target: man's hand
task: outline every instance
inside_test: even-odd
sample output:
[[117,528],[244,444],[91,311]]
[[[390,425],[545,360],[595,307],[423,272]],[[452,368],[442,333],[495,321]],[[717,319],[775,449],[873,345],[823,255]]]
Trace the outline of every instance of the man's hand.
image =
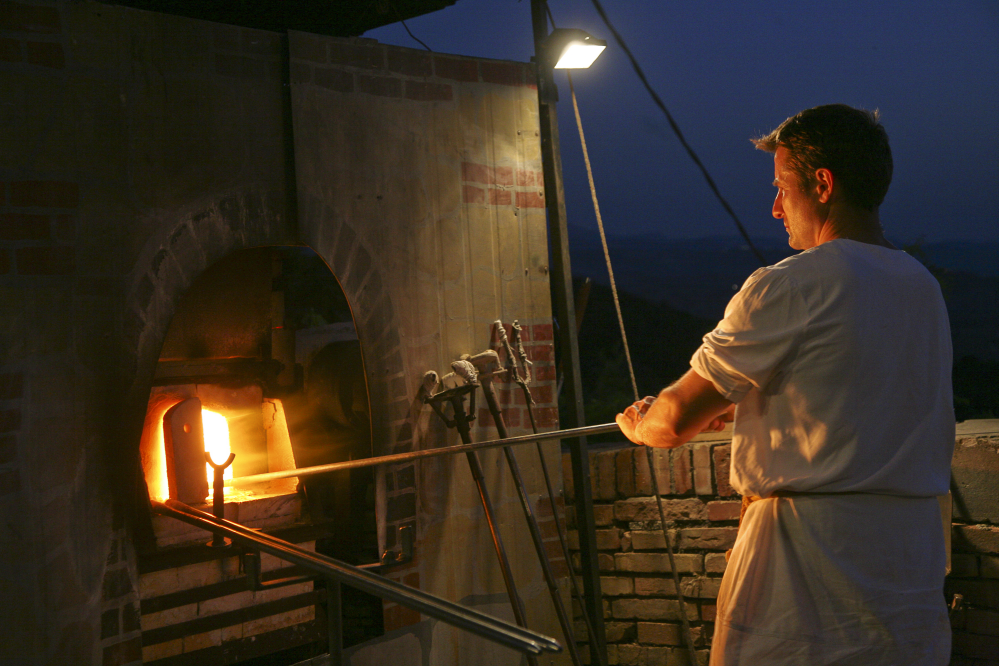
[[636,444],[643,444],[636,432],[638,424],[644,417],[656,399],[654,396],[648,396],[643,399],[634,403],[616,416],[615,419],[621,430],[629,440]]
[[714,418],[701,432],[719,432],[725,429],[726,424],[734,421],[735,415],[735,409],[736,405],[734,403],[720,415]]
[[703,431],[718,431],[724,428],[725,424],[733,420],[734,404],[719,393],[712,383],[690,370],[674,384],[660,392],[657,398],[648,397],[633,404],[616,416],[616,422],[626,437],[634,443],[661,448],[673,448],[681,445]]

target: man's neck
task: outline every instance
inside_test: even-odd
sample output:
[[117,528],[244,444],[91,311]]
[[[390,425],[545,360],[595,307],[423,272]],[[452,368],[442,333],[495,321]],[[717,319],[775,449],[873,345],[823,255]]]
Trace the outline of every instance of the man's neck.
[[837,239],[845,239],[894,249],[898,249],[885,238],[880,222],[878,210],[869,211],[846,205],[838,205],[831,208],[827,217],[819,232],[817,245]]

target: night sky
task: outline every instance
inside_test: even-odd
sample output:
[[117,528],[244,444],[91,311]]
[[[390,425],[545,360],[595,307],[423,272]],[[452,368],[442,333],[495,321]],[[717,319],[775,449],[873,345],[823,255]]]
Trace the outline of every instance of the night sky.
[[[771,217],[773,167],[771,156],[755,150],[747,139],[766,132],[802,108],[837,102],[879,110],[891,140],[895,163],[894,181],[881,210],[882,223],[892,241],[999,240],[999,226],[991,203],[999,192],[999,4],[993,0],[878,2],[854,0],[811,4],[773,0],[721,3],[671,3],[603,0],[604,8],[753,238],[783,236],[782,224]],[[608,41],[608,48],[589,70],[576,70],[574,79],[604,221],[609,235],[658,234],[669,239],[736,235],[734,226],[652,102],[588,0],[550,0],[557,26],[581,28]],[[527,61],[533,53],[529,0],[460,0],[451,8],[406,21],[412,32],[435,51],[480,57]],[[569,223],[596,229],[565,74],[558,72],[559,116]],[[364,34],[385,43],[420,48],[398,23]]]

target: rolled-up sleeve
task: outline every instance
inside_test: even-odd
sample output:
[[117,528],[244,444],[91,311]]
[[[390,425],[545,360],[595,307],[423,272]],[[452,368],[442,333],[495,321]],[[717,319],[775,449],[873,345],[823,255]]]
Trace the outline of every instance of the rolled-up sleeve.
[[784,271],[770,267],[758,271],[751,276],[727,306],[724,318],[713,331],[704,336],[703,343],[691,358],[691,367],[700,376],[712,382],[716,389],[729,401],[738,403],[754,388],[764,390],[794,350],[807,323],[807,309],[793,279],[787,277]]

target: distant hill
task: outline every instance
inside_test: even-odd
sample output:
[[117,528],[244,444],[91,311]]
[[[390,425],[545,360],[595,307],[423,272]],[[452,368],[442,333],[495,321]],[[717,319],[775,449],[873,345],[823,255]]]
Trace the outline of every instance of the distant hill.
[[[654,236],[609,236],[608,243],[619,290],[714,323],[722,317],[725,305],[760,263],[740,238],[716,238],[672,240]],[[911,253],[931,268],[941,282],[950,314],[956,359],[970,355],[985,360],[999,361],[999,242],[956,242],[918,244]],[[573,275],[580,278],[588,277],[598,284],[609,285],[603,252],[597,231],[571,226],[569,231]],[[787,245],[785,238],[753,238],[755,243],[770,264],[795,253]]]

